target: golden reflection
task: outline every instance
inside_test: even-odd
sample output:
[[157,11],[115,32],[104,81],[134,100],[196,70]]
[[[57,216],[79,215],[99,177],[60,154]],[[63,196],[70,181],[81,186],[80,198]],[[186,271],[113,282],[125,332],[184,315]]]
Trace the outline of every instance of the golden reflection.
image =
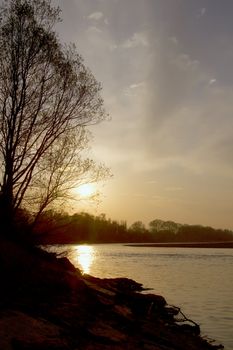
[[93,247],[86,245],[81,245],[76,248],[77,258],[78,263],[80,268],[81,269],[83,274],[87,274],[90,272],[90,268],[94,260],[94,251]]

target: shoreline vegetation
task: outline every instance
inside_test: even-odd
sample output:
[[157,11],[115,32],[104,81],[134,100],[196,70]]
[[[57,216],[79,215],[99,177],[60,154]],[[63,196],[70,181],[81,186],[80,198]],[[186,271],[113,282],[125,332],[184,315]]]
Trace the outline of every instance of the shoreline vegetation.
[[154,350],[195,350],[224,349],[223,345],[218,345],[201,337],[199,325],[186,318],[179,308],[167,304],[163,296],[152,294],[142,294],[143,286],[139,283],[126,278],[99,279],[88,275],[82,275],[79,270],[74,267],[67,258],[60,258],[53,254],[31,246],[26,247],[19,243],[0,238],[0,256],[2,279],[3,283],[0,292],[0,348],[6,350],[73,350],[77,349],[84,350],[119,350],[128,349],[137,350],[141,349]]
[[192,225],[182,224],[171,221],[165,221],[157,219],[151,221],[147,228],[141,221],[137,221],[128,227],[126,221],[117,221],[107,218],[105,214],[95,216],[84,212],[71,215],[64,213],[60,213],[53,211],[47,211],[41,217],[34,229],[33,239],[35,244],[39,245],[54,244],[106,243],[126,243],[133,244],[137,243],[144,244],[152,243],[156,246],[162,246],[181,247],[211,247],[232,248],[233,238],[233,233],[231,230],[217,229],[211,227],[207,227],[199,225]]

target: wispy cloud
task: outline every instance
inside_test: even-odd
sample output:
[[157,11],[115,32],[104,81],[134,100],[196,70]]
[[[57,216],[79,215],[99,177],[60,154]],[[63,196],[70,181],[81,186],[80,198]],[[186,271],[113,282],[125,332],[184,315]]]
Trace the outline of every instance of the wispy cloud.
[[127,49],[138,47],[140,46],[147,47],[149,46],[149,41],[145,33],[141,32],[135,32],[132,37],[126,40],[122,45],[123,48],[129,48]]
[[135,83],[131,84],[131,85],[126,88],[125,87],[124,94],[126,96],[133,96],[135,97],[139,95],[140,94],[141,96],[145,94],[143,93],[146,93],[146,85],[144,81],[137,83]]
[[189,55],[185,54],[182,53],[172,58],[171,62],[177,66],[177,68],[181,69],[182,70],[195,70],[199,64],[201,62],[197,61],[199,60],[191,59]]
[[94,26],[90,26],[89,28],[88,26],[87,33],[96,34],[100,34],[102,31],[98,28]]
[[87,18],[90,20],[93,20],[98,21],[104,17],[103,13],[101,12],[95,12],[91,13]]
[[214,85],[212,84],[216,83],[217,80],[215,79],[210,79],[209,81],[209,85]]
[[206,8],[202,8],[200,13],[202,17],[203,16],[204,16],[206,12]]
[[202,8],[198,11],[197,18],[199,18],[203,17],[206,13],[206,8],[202,7],[204,8]]
[[139,88],[144,86],[146,84],[143,82],[138,82],[140,83],[135,83],[130,85],[130,89],[134,89]]

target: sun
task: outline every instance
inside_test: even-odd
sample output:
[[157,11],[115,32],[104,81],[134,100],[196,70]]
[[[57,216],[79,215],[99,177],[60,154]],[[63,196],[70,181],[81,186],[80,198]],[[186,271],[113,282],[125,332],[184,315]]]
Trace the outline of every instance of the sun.
[[96,190],[96,189],[94,184],[90,184],[89,183],[81,185],[75,189],[75,191],[79,196],[83,198],[87,198],[93,196],[95,194]]

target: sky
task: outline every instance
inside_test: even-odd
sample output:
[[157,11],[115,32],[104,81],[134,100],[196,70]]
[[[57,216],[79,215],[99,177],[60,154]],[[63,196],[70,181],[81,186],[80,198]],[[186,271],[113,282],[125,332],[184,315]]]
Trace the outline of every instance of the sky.
[[[86,203],[84,206],[95,214],[104,213],[110,218],[118,220],[127,220],[129,225],[136,221],[141,220],[146,224],[154,219],[171,220],[182,223],[207,225],[219,228],[233,229],[233,39],[233,0],[57,0],[52,2],[61,7],[63,22],[56,27],[62,41],[75,43],[78,51],[83,57],[86,64],[103,87],[102,94],[110,119],[93,127],[92,155],[96,161],[104,163],[111,168],[114,177],[101,186],[101,203],[95,204]],[[82,208],[81,202],[77,207]]]

